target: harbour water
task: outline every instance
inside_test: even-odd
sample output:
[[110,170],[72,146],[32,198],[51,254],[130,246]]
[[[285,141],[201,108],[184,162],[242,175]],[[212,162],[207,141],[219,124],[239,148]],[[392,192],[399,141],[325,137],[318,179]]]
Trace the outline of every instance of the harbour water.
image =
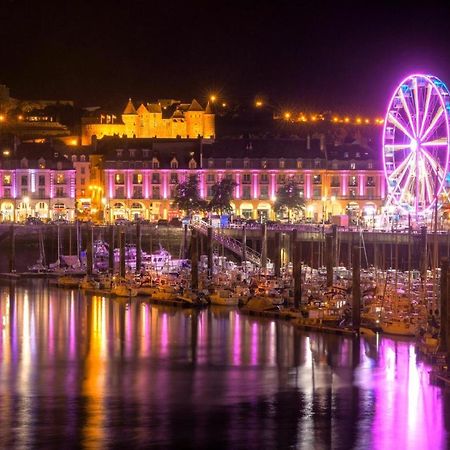
[[156,306],[143,299],[120,300],[84,295],[81,291],[50,288],[43,280],[0,285],[0,310],[2,321],[0,340],[0,448],[25,448],[202,448],[397,449],[446,449],[450,443],[450,395],[442,389],[429,384],[428,365],[417,358],[413,341],[380,337],[355,341],[347,337],[301,332],[289,323],[242,315],[238,309],[219,307],[197,310]]

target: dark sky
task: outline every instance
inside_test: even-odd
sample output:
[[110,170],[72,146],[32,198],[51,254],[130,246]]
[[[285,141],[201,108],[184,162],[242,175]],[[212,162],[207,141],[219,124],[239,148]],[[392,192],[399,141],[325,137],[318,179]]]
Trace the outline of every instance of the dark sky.
[[[395,83],[414,70],[428,71],[450,83],[450,17],[448,5],[423,2],[418,7],[411,1],[400,6],[383,6],[382,2],[360,1],[357,7],[338,2],[339,8],[323,2],[279,1],[241,2],[240,6],[224,0],[203,2],[189,1],[89,1],[1,0],[0,5],[0,82],[10,85],[12,95],[21,98],[72,98],[86,105],[123,103],[128,97],[152,99],[162,97],[204,100],[210,92],[217,91],[228,101],[246,102],[258,94],[265,94],[275,106],[298,105],[313,109],[327,108],[350,113],[377,113],[382,111]],[[380,3],[369,7],[367,3]]]

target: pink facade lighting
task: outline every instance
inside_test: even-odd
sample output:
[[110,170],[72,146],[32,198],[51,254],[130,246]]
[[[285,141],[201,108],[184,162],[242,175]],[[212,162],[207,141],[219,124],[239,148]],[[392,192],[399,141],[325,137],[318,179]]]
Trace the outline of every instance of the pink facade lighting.
[[398,207],[408,213],[415,213],[416,217],[430,211],[442,192],[448,171],[450,148],[450,128],[449,124],[450,94],[445,84],[439,79],[431,75],[414,74],[405,78],[395,90],[388,105],[383,130],[383,140],[382,144],[384,169],[387,186],[386,206]]

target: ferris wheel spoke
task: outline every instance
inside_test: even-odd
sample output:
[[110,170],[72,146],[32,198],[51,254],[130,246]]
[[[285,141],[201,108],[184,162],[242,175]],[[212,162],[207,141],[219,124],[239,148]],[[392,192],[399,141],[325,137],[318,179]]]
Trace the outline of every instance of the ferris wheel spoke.
[[437,126],[438,121],[439,121],[443,114],[444,110],[442,106],[440,106],[436,114],[432,120],[426,131],[424,132],[422,136],[420,136],[421,140],[425,140],[428,136]]
[[399,93],[399,97],[400,99],[407,116],[410,128],[414,137],[417,135],[416,128],[413,122],[412,116],[406,101],[402,88],[400,88]]
[[[404,172],[402,179],[399,179],[399,186],[401,187],[399,191],[400,192],[399,201],[401,203],[407,192],[410,192],[410,187],[411,182],[414,178],[414,172],[411,167],[407,167],[409,168]],[[405,177],[406,174],[406,178],[404,182],[402,181]]]
[[414,139],[410,132],[406,129],[406,128],[398,119],[394,117],[392,113],[390,112],[388,116],[388,120],[396,127],[405,134],[408,138],[412,140]]
[[438,182],[437,184],[438,175],[437,170],[430,164],[429,164],[432,169],[433,176],[429,176],[429,172],[427,171],[427,167],[426,160],[421,155],[422,164],[422,168],[420,169],[424,172],[420,175],[424,181],[424,185],[427,195],[428,201],[430,204],[437,193],[437,188]]
[[410,143],[407,144],[386,144],[385,147],[394,151],[407,149],[412,147]]
[[415,109],[416,126],[415,131],[416,129],[416,137],[419,133],[420,114],[419,103],[418,88],[417,77],[414,77],[413,82],[413,90]]
[[389,178],[394,179],[396,179],[410,163],[411,157],[412,159],[413,152],[410,152],[408,156],[393,170],[389,176]]
[[423,142],[420,145],[424,147],[447,147],[449,144],[448,138],[447,137],[443,137],[441,138],[435,139],[431,141]]
[[419,136],[422,134],[425,124],[428,114],[429,106],[431,98],[432,88],[431,84],[428,84],[427,87],[426,98],[425,102],[424,111],[421,123],[420,129],[418,134]]
[[435,174],[437,178],[442,177],[441,173],[442,174],[446,173],[445,172],[443,168],[440,164],[438,160],[434,159],[426,150],[422,150],[422,153],[424,157],[424,161],[427,161],[431,168],[432,168],[433,174]]

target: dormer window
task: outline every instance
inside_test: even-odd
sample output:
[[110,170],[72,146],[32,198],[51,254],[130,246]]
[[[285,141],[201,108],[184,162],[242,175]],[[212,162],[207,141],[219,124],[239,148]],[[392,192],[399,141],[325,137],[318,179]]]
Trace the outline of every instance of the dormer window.
[[118,159],[119,157],[120,159],[123,155],[123,149],[117,149],[116,151]]
[[57,170],[62,170],[62,162],[58,161],[57,164]]
[[[38,165],[39,169],[45,169],[46,165],[45,163],[45,159],[41,158],[38,161]],[[72,155],[75,156],[75,162],[76,160],[76,155]],[[72,159],[73,161],[73,158]]]
[[159,161],[155,156],[152,160],[152,168],[155,169],[159,169]]
[[211,158],[209,158],[208,161],[208,168],[213,168],[214,166],[214,160]]
[[136,154],[136,149],[129,149],[129,153],[131,158],[135,158]]
[[349,156],[348,152],[344,152],[344,158],[348,158]]
[[232,160],[229,158],[227,158],[226,161],[226,167],[227,169],[231,169],[232,167]]
[[173,158],[170,163],[171,170],[172,169],[178,169],[178,162],[176,158]]
[[280,169],[284,169],[285,167],[285,161],[284,159],[280,159],[279,162],[279,167]]
[[373,169],[373,163],[374,162],[370,161],[368,163],[368,169]]
[[360,152],[356,152],[355,155],[356,158],[360,158]]
[[297,161],[297,169],[302,169],[303,167],[303,161],[299,159]]
[[261,162],[261,167],[262,169],[266,169],[267,167],[267,160],[263,159]]
[[76,155],[72,155],[71,157],[71,161],[73,162],[77,162],[77,156]]
[[81,155],[80,158],[80,162],[85,162],[86,160],[86,156],[85,155]]
[[250,163],[248,158],[245,158],[243,162],[243,167],[245,168],[249,168]]
[[25,158],[23,158],[20,163],[21,168],[28,168],[28,160]]
[[321,164],[321,163],[320,159],[316,159],[315,158],[314,163],[315,168],[320,168]]
[[195,169],[197,168],[197,164],[195,160],[192,158],[189,162],[189,169]]
[[144,158],[148,158],[149,156],[149,149],[143,149],[142,152]]

